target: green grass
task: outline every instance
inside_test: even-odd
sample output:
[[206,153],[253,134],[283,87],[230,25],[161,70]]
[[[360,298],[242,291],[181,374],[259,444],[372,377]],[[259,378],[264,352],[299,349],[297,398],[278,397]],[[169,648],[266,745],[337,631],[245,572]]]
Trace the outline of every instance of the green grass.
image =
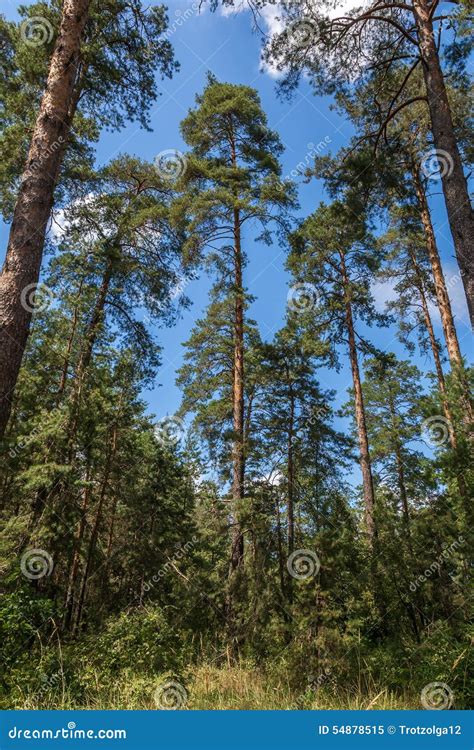
[[262,672],[245,664],[224,667],[202,664],[190,669],[185,676],[177,677],[168,674],[139,676],[131,673],[123,673],[116,679],[105,679],[97,673],[89,673],[86,687],[79,698],[73,694],[66,680],[61,679],[57,682],[53,691],[43,690],[32,694],[18,685],[15,692],[17,697],[10,708],[31,709],[146,709],[155,710],[160,707],[155,698],[164,684],[171,680],[182,685],[188,697],[181,708],[192,710],[267,710],[292,709],[420,709],[419,696],[407,693],[394,694],[382,686],[373,684],[363,690],[359,687],[322,687],[316,690],[306,687],[300,692],[291,688],[284,678],[266,675]]

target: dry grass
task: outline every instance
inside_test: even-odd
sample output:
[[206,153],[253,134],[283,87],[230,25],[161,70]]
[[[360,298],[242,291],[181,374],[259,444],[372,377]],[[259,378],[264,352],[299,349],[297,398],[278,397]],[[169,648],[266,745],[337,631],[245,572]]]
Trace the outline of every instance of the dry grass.
[[[408,695],[395,695],[383,687],[374,685],[362,694],[358,689],[324,688],[313,690],[306,688],[300,693],[291,689],[284,678],[266,675],[257,669],[244,665],[221,667],[203,664],[189,670],[185,678],[173,678],[185,687],[187,700],[183,708],[193,710],[262,710],[317,709],[410,709],[419,708],[417,697]],[[125,673],[115,680],[104,679],[94,673],[80,699],[71,694],[67,684],[57,686],[54,693],[29,694],[20,689],[13,708],[32,709],[144,709],[154,710],[158,707],[155,699],[156,691],[171,676],[155,675],[139,676]]]

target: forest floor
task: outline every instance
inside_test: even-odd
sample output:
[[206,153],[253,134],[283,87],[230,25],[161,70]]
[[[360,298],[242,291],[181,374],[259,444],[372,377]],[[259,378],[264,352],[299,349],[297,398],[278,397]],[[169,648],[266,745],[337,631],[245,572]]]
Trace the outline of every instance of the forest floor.
[[419,696],[412,694],[395,694],[380,686],[355,685],[351,688],[334,687],[308,688],[299,693],[282,680],[245,666],[217,667],[205,664],[191,669],[181,683],[159,675],[139,675],[125,674],[114,681],[103,682],[98,674],[81,701],[69,693],[67,684],[57,685],[53,693],[37,695],[25,695],[12,707],[22,709],[51,709],[154,710],[162,708],[156,697],[161,685],[174,684],[182,691],[183,701],[178,707],[182,710],[225,710],[354,709],[367,710],[404,709],[408,710],[420,708]]

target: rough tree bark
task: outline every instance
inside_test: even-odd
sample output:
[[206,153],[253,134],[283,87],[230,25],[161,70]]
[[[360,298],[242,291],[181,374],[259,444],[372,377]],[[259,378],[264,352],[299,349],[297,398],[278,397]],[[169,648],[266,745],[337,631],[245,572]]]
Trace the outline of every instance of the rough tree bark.
[[34,287],[38,284],[47,224],[52,210],[54,193],[75,107],[74,89],[80,70],[80,49],[83,32],[88,16],[90,0],[64,0],[60,28],[51,61],[45,90],[36,122],[13,216],[5,261],[0,277],[0,438],[4,433],[11,409],[12,398],[28,336],[32,312],[31,303]]
[[465,177],[454,131],[450,107],[432,24],[432,15],[436,5],[425,0],[413,0],[413,12],[417,27],[419,45],[434,143],[442,167],[440,171],[446,207],[457,259],[461,273],[471,321],[474,325],[474,218]]

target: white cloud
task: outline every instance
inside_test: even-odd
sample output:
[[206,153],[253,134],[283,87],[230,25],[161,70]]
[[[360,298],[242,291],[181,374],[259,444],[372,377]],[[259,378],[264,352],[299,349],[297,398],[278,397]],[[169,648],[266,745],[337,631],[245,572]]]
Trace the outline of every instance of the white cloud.
[[385,312],[385,307],[388,301],[392,301],[398,298],[398,293],[394,290],[395,282],[391,280],[384,281],[377,281],[371,284],[371,291],[374,299],[375,307],[378,312]]
[[[259,17],[259,24],[268,41],[273,37],[284,31],[286,25],[283,20],[284,14],[281,3],[276,3],[278,4],[265,6],[258,11]],[[344,15],[349,11],[356,8],[364,7],[370,4],[367,0],[335,0],[334,5],[321,8],[321,2],[314,0],[314,7],[315,11],[322,12],[330,18],[335,18],[339,16]],[[227,17],[245,12],[250,12],[247,0],[235,0],[234,6],[220,6],[220,14]],[[273,78],[278,78],[285,74],[272,63],[268,63],[261,57],[261,70],[268,74]],[[304,15],[301,20],[304,22]]]

